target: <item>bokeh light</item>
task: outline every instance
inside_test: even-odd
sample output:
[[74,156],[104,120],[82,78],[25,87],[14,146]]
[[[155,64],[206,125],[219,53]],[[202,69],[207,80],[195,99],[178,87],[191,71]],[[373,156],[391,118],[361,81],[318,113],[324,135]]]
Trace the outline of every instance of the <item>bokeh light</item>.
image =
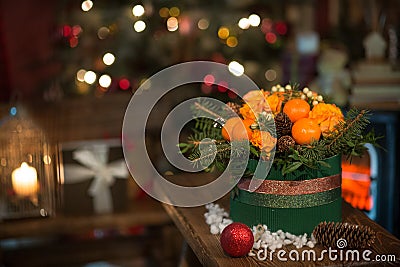
[[232,48],[237,46],[238,45],[238,41],[236,37],[235,36],[231,36],[226,40],[226,44],[230,47]]
[[98,37],[98,38],[102,40],[107,38],[110,33],[110,32],[109,28],[105,27],[101,27],[101,29],[100,27],[97,33]]
[[78,70],[78,71],[76,75],[77,80],[81,82],[82,82],[86,81],[84,79],[84,77],[87,71],[83,69],[82,69]]
[[261,26],[261,31],[266,34],[266,33],[271,31],[272,29],[272,24],[273,26],[272,20],[268,18],[264,18],[262,21]]
[[69,44],[71,48],[73,48],[77,46],[79,42],[78,38],[75,36],[73,36],[69,38]]
[[145,10],[143,6],[141,5],[135,5],[132,9],[132,14],[137,17],[138,17],[142,16],[145,12]]
[[251,14],[248,19],[251,26],[256,27],[260,25],[261,19],[259,15],[255,14]]
[[159,11],[159,13],[160,17],[167,18],[169,15],[169,9],[166,7],[162,7]]
[[90,10],[93,6],[93,2],[90,0],[86,0],[84,1],[83,1],[81,5],[81,9],[86,12]]
[[104,54],[103,59],[103,63],[108,66],[113,64],[115,60],[115,56],[111,53],[107,52],[109,53]]
[[177,18],[174,17],[170,17],[167,21],[167,27],[168,31],[171,31],[172,32],[177,30],[179,26],[178,27],[178,22]]
[[9,112],[11,116],[15,116],[17,113],[17,109],[14,105],[13,107],[11,107]]
[[220,27],[218,31],[218,37],[221,39],[227,39],[229,36],[229,29],[226,27]]
[[173,7],[169,9],[169,15],[173,17],[178,17],[180,14],[180,9],[177,7]]
[[209,74],[205,76],[203,80],[204,84],[207,86],[211,86],[213,85],[215,81],[215,77],[211,74]]
[[226,81],[223,81],[219,82],[217,87],[219,92],[226,92],[228,89],[228,83]]
[[209,21],[207,19],[203,18],[199,20],[197,26],[198,24],[198,28],[201,30],[206,30],[209,26]]
[[234,75],[236,76],[240,76],[244,74],[244,66],[239,63],[240,62],[235,61],[231,61],[228,66],[229,71]]
[[111,84],[112,80],[110,76],[106,74],[102,74],[104,75],[100,76],[99,81],[100,86],[104,88],[108,88]]
[[87,71],[84,75],[84,81],[89,84],[93,84],[96,80],[97,76],[95,72],[91,71]]
[[125,90],[129,89],[130,85],[130,83],[128,79],[124,78],[122,78],[119,82],[118,84],[121,89],[124,90]]
[[139,20],[135,22],[134,25],[134,30],[139,33],[139,32],[143,32],[144,31],[146,27],[146,23],[144,21],[140,20]]
[[286,23],[282,22],[277,22],[275,25],[276,32],[281,35],[285,35],[287,32],[287,27]]
[[273,81],[277,78],[277,74],[275,70],[271,69],[268,69],[265,73],[265,78],[269,81]]
[[80,25],[74,25],[72,28],[72,35],[77,36],[82,32],[82,29]]
[[277,39],[276,34],[272,33],[273,32],[268,32],[265,37],[266,41],[271,44],[274,44],[275,43]]
[[248,29],[250,26],[250,22],[248,18],[241,18],[238,23],[239,28],[244,29]]

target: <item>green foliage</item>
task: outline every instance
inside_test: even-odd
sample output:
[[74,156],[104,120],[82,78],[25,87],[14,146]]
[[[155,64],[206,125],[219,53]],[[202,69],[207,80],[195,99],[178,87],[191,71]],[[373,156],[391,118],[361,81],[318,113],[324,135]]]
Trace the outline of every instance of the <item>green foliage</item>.
[[[339,154],[345,155],[349,161],[354,156],[361,156],[366,150],[365,144],[369,143],[375,145],[377,140],[381,137],[376,137],[373,131],[365,132],[367,125],[368,127],[370,113],[364,109],[360,111],[354,108],[347,113],[344,120],[336,125],[336,127],[332,134],[308,145],[298,145],[286,152],[273,152],[274,160],[273,164],[282,170],[283,177],[292,172],[296,171],[302,174],[317,169],[322,166],[329,167],[323,160],[332,156]],[[193,134],[188,138],[188,142],[179,144],[182,153],[190,152],[189,159],[197,166],[209,166],[207,170],[211,171],[216,169],[221,170],[225,169],[230,160],[237,158],[246,157],[257,159],[264,157],[259,149],[250,144],[248,140],[228,142],[222,138],[221,131],[221,125],[216,122],[223,117],[217,117],[215,120],[203,117],[197,119],[193,130]],[[193,109],[195,116],[221,116],[217,114],[223,114],[224,110],[209,103],[205,102],[196,104]],[[259,115],[258,124],[266,129],[274,129],[274,120],[266,116]],[[272,135],[276,136],[275,132],[270,130]]]

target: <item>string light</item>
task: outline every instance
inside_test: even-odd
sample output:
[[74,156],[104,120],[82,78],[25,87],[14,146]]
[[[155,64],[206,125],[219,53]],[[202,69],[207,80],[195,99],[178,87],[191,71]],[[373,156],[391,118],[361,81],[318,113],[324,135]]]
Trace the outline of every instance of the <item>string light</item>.
[[251,14],[248,18],[249,22],[251,26],[255,27],[259,26],[259,25],[261,21],[260,17],[256,14]]
[[266,71],[265,74],[265,78],[269,81],[274,81],[276,79],[277,75],[276,71],[272,69],[270,69]]
[[132,10],[132,14],[137,17],[138,17],[142,16],[145,12],[145,10],[143,6],[141,5],[135,5]]
[[76,75],[77,80],[81,82],[82,82],[86,81],[84,79],[85,73],[86,75],[86,70],[82,69],[78,70],[78,71]]
[[226,27],[220,27],[218,31],[218,37],[221,39],[227,39],[229,36],[229,29]]
[[84,81],[89,84],[93,84],[96,80],[97,77],[95,72],[91,71],[87,71],[84,75]]
[[168,31],[171,31],[172,32],[177,30],[178,28],[179,27],[177,18],[173,17],[170,17],[167,21],[167,27]]
[[236,61],[231,61],[228,66],[228,70],[234,75],[236,76],[240,76],[244,74],[244,69],[243,65],[242,65]]
[[173,7],[169,9],[169,15],[173,17],[178,17],[180,15],[180,11],[178,7]]
[[207,19],[203,18],[199,20],[197,26],[198,24],[198,28],[201,30],[206,30],[209,26],[209,21]]
[[101,27],[101,29],[100,27],[97,33],[98,38],[101,40],[106,39],[110,33],[110,32],[109,28],[105,27]]
[[236,37],[235,36],[231,36],[227,38],[226,42],[227,46],[228,46],[232,48],[237,46],[238,45],[238,41]]
[[104,75],[100,76],[99,81],[100,86],[104,88],[108,88],[111,84],[112,80],[110,76],[106,74],[102,74]]
[[140,20],[139,20],[135,22],[134,25],[134,30],[139,33],[139,32],[143,32],[144,31],[146,27],[146,23],[144,21]]
[[89,11],[93,6],[93,2],[90,0],[86,0],[84,1],[83,1],[81,5],[81,9],[85,12]]
[[239,28],[244,29],[242,30],[247,29],[250,27],[250,22],[248,18],[241,18],[238,23]]
[[106,53],[105,55],[104,53],[103,59],[103,63],[108,66],[113,64],[115,60],[115,56],[111,53]]
[[165,18],[167,18],[169,15],[169,9],[166,7],[162,7],[159,11],[159,13],[160,17]]

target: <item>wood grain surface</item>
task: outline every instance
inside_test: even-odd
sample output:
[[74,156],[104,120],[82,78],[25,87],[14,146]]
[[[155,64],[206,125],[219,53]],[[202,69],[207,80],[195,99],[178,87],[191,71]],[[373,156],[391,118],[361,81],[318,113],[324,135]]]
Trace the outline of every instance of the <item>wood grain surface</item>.
[[[165,204],[163,206],[178,228],[193,251],[204,266],[302,266],[396,266],[400,266],[400,241],[379,225],[372,221],[362,212],[351,207],[348,203],[344,202],[342,214],[343,216],[343,222],[370,226],[378,234],[375,242],[370,249],[372,253],[369,257],[374,260],[375,255],[395,255],[397,261],[384,263],[373,261],[368,262],[364,261],[330,261],[327,255],[320,261],[314,261],[297,262],[289,260],[285,262],[279,261],[274,253],[273,260],[261,261],[254,257],[232,258],[225,254],[220,246],[219,235],[211,235],[209,227],[205,222],[204,215],[206,211],[205,207],[185,208],[180,208]],[[229,199],[226,195],[225,197],[216,202],[229,211]],[[292,244],[283,248],[287,252],[284,257],[288,258],[289,250],[296,249]],[[321,252],[324,248],[318,245],[314,249],[318,258]],[[186,185],[190,183],[199,179],[187,179]],[[310,248],[304,247],[299,250],[300,256],[302,251]],[[182,177],[176,177],[176,180],[182,181]],[[360,253],[360,260],[362,257],[362,253]]]

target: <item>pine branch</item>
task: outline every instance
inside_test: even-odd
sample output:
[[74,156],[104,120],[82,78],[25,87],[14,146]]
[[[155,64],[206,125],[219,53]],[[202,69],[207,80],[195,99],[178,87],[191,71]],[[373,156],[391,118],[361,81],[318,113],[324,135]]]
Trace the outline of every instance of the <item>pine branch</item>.
[[221,118],[221,115],[217,112],[220,112],[220,108],[219,108],[212,104],[208,102],[201,103],[196,101],[193,107],[194,111],[196,117],[198,117],[202,116],[207,117],[211,116],[214,120]]

